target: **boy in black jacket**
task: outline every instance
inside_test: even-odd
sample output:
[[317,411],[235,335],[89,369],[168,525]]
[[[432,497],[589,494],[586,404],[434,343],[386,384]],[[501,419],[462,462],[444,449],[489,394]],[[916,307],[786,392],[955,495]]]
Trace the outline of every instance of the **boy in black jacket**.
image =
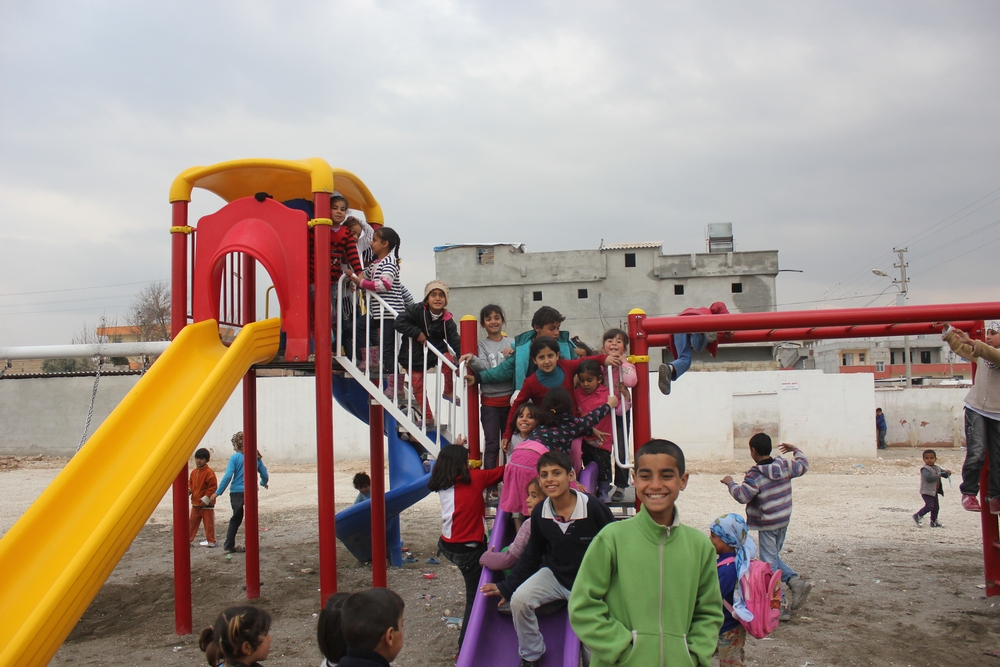
[[[420,410],[425,420],[425,425],[428,430],[432,428],[434,421],[424,390],[424,373],[438,365],[437,355],[428,350],[426,354],[426,369],[423,346],[430,345],[443,353],[457,353],[460,349],[460,339],[457,327],[450,312],[446,310],[449,292],[447,285],[441,281],[433,280],[425,286],[423,303],[408,305],[395,321],[395,329],[404,336],[398,358],[399,363],[404,371],[411,373],[410,380],[413,397],[420,396]],[[444,369],[444,396],[450,399],[453,395],[453,379],[449,369]]]
[[538,664],[545,652],[544,640],[539,630],[536,610],[543,604],[561,599],[568,600],[577,573],[589,544],[604,526],[613,522],[614,518],[609,509],[597,499],[570,488],[573,466],[567,454],[554,449],[542,455],[537,462],[538,479],[546,498],[532,510],[530,538],[524,551],[509,577],[499,584],[486,584],[480,589],[486,596],[501,596],[500,605],[509,600],[519,644],[520,667],[530,667]]

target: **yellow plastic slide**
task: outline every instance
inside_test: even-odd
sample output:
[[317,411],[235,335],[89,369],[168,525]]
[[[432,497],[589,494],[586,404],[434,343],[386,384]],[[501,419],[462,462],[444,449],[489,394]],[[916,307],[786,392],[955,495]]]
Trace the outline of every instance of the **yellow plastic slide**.
[[4,537],[0,541],[0,667],[44,666],[50,661],[166,492],[250,366],[273,359],[278,347],[280,328],[278,318],[245,326],[228,349],[220,341],[217,323],[213,319],[186,327],[95,433]]

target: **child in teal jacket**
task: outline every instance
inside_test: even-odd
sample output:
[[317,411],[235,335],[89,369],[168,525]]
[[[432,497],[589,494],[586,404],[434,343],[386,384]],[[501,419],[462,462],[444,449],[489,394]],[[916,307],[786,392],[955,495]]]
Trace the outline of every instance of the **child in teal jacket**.
[[600,667],[623,664],[668,667],[692,665],[710,667],[724,616],[716,563],[716,550],[702,532],[680,524],[674,502],[687,483],[683,453],[677,445],[667,440],[652,440],[637,450],[635,470],[636,493],[643,506],[634,518],[606,526],[594,539],[586,553],[574,583],[569,603],[570,622],[577,636],[592,651],[591,667]]

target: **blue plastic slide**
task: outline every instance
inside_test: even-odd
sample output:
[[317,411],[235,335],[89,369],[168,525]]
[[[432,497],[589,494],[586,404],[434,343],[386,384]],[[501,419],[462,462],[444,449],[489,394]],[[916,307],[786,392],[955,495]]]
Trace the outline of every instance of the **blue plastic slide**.
[[[430,475],[424,471],[423,464],[415,448],[398,437],[396,420],[385,413],[384,426],[388,441],[389,483],[390,490],[386,494],[387,552],[392,566],[402,567],[402,542],[400,534],[399,514],[428,495],[427,483]],[[371,532],[370,501],[365,501],[340,511],[336,516],[336,535],[354,556],[364,563],[371,560]],[[347,376],[333,375],[333,394],[338,403],[354,416],[367,424],[369,420],[369,394],[353,379]]]

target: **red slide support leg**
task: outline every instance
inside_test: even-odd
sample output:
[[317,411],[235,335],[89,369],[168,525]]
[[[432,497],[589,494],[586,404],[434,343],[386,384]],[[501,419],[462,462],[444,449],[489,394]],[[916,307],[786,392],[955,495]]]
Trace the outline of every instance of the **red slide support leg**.
[[[260,597],[259,490],[258,484],[257,461],[258,442],[257,435],[257,399],[256,370],[252,368],[245,374],[243,382],[244,463],[246,566],[246,594],[248,599],[256,599]],[[256,320],[256,261],[251,255],[242,254],[242,274],[243,278],[242,299],[243,324],[247,325]]]
[[370,492],[371,503],[372,557],[372,587],[387,588],[386,520],[385,497],[384,430],[383,407],[375,400],[369,399],[371,487]]
[[[188,472],[186,463],[173,483],[172,494],[173,503],[175,631],[179,635],[192,634],[193,626],[190,550],[188,542],[188,515],[190,502],[187,492]],[[172,214],[171,241],[172,247],[171,270],[171,338],[175,338],[187,324],[187,303],[188,281],[187,271],[188,235],[192,230],[187,225],[188,201],[172,202]]]

